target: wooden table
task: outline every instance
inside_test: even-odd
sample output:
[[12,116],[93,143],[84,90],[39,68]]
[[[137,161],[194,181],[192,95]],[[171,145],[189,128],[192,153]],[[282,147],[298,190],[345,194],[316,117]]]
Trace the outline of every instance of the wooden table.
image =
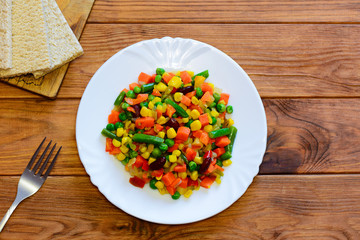
[[[96,0],[81,39],[85,55],[71,63],[60,91],[56,100],[49,100],[0,82],[0,215],[4,214],[14,199],[18,180],[34,149],[45,135],[63,145],[63,151],[50,177],[38,193],[20,205],[0,235],[0,239],[169,239],[173,238],[212,239],[360,239],[360,53],[360,2],[355,0],[301,1],[282,0],[274,1],[267,0],[259,1],[244,0],[234,1],[209,0],[205,1],[146,1]],[[268,122],[268,145],[259,174],[244,195],[228,209],[209,219],[197,223],[175,226],[155,224],[143,221],[128,215],[107,201],[92,184],[79,159],[75,138],[75,122],[78,105],[85,87],[96,70],[110,57],[121,49],[139,41],[164,36],[191,38],[211,44],[228,54],[250,75],[262,98]]]

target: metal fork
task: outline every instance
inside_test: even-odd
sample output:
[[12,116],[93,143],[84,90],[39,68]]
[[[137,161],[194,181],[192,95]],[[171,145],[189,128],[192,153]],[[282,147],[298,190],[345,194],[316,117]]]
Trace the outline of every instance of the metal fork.
[[[42,146],[46,139],[45,137],[35,152],[24,171],[20,178],[18,185],[17,194],[15,199],[11,206],[3,218],[0,223],[0,233],[11,215],[20,202],[36,193],[44,183],[53,167],[60,151],[62,147],[60,147],[47,170],[44,175],[43,173],[50,158],[56,146],[56,142],[52,148],[46,159],[42,165],[41,163],[47,152],[52,142],[51,140],[33,168],[31,167],[35,161]],[[40,166],[41,164],[41,169],[37,172],[37,171]]]

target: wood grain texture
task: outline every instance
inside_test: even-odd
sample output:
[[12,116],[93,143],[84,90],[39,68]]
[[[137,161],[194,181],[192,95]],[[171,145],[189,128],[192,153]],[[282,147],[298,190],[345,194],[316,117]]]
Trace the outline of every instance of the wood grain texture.
[[[55,98],[57,94],[69,65],[69,62],[61,67],[51,72],[40,78],[36,79],[31,74],[23,76],[19,76],[10,78],[0,79],[2,81],[20,88],[51,98]],[[79,39],[87,19],[92,7],[94,0],[88,0],[74,1],[66,0],[68,1],[58,0],[59,7],[62,11],[68,22],[78,39]]]
[[[358,223],[360,219],[360,177],[357,175],[285,176],[258,176],[243,196],[229,208],[215,216],[200,222],[176,226],[155,224],[140,220],[125,213],[107,201],[90,182],[88,177],[49,177],[40,191],[19,205],[1,234],[1,239],[120,239],[244,239],[268,239],[360,239],[360,231]],[[15,194],[18,177],[0,177],[0,181],[2,188],[0,194],[0,214],[5,213]]]
[[[360,99],[265,99],[264,103],[268,127],[268,147],[259,173],[264,174],[289,173],[360,173],[360,146],[358,142],[360,135],[360,112],[359,107]],[[63,149],[56,167],[53,172],[56,175],[84,175],[85,173],[77,152],[75,137],[75,121],[79,99],[59,99],[55,101],[37,100],[0,100],[0,132],[4,135],[0,139],[0,175],[18,175],[22,173],[23,169],[37,146],[45,135],[62,145]],[[103,116],[105,122],[107,116]]]
[[251,22],[253,23],[276,22],[280,23],[287,22],[317,22],[328,23],[351,22],[360,22],[360,2],[353,0],[338,1],[334,0],[327,1],[319,0],[280,0],[276,1],[266,0],[259,1],[243,0],[234,1],[218,0],[195,1],[187,0],[176,0],[172,1],[158,0],[154,1],[138,0],[134,1],[126,0],[119,1],[115,0],[97,0],[88,22],[138,23],[148,22],[167,23],[245,23]]

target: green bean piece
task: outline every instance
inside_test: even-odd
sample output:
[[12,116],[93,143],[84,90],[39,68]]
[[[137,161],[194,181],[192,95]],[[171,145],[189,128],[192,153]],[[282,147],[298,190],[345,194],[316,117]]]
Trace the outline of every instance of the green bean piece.
[[156,74],[158,75],[162,75],[161,76],[165,73],[165,70],[162,68],[157,68],[156,70]]
[[128,98],[132,98],[132,99],[136,98],[136,95],[133,90],[129,90],[126,94],[126,95]]
[[119,106],[120,104],[123,100],[126,94],[125,91],[122,91],[118,96],[115,101],[114,104],[114,105]]
[[127,157],[125,159],[120,162],[125,166],[126,166],[130,159],[131,158]]
[[135,93],[140,93],[141,91],[141,87],[137,86],[135,86],[133,90]]
[[213,94],[214,100],[214,102],[217,103],[219,102],[220,98],[221,97],[219,93],[215,93]]
[[217,165],[221,167],[223,166],[222,161],[219,159],[217,159],[216,162]]
[[152,92],[154,88],[155,83],[148,83],[150,84],[145,84],[141,86],[141,92],[144,93]]
[[174,146],[175,143],[174,140],[170,139],[166,139],[165,142],[166,145],[167,143],[168,147],[170,147]]
[[205,79],[209,77],[209,75],[208,70],[206,70],[204,71],[199,73],[193,76],[192,79],[194,80],[196,76],[201,76],[205,77]]
[[138,155],[137,151],[130,150],[129,155],[130,158],[136,158]]
[[114,133],[110,131],[105,128],[101,131],[101,133],[102,135],[108,138],[115,139],[121,142],[122,139],[119,137]]
[[231,141],[229,145],[225,146],[225,150],[230,153],[232,153],[233,147],[237,132],[237,128],[233,126],[229,126],[230,132],[228,136],[229,140]]
[[209,132],[209,137],[211,138],[215,138],[228,135],[230,134],[230,129],[228,128],[223,128]]
[[162,79],[162,76],[160,75],[156,75],[155,79],[155,83],[160,83]]
[[164,139],[163,139],[159,137],[154,136],[145,134],[141,134],[137,133],[138,134],[134,134],[133,139],[134,142],[145,143],[154,144],[158,145],[164,142]]
[[228,152],[226,152],[220,156],[220,159],[223,160],[227,160],[231,158],[232,157],[231,153],[227,151]]
[[226,107],[226,112],[230,114],[233,113],[233,107],[230,105]]
[[211,125],[215,125],[217,121],[217,119],[213,116],[211,116],[212,121]]
[[180,157],[182,158],[185,163],[186,164],[190,163],[189,162],[186,156],[182,153],[181,153]]
[[174,108],[178,114],[179,115],[184,118],[188,118],[189,116],[185,110],[173,101],[169,99],[166,99],[165,102],[166,104],[170,104],[173,108],[174,106]]
[[217,104],[216,108],[218,112],[222,113],[225,112],[226,108],[226,106],[224,104],[220,103],[218,104]]

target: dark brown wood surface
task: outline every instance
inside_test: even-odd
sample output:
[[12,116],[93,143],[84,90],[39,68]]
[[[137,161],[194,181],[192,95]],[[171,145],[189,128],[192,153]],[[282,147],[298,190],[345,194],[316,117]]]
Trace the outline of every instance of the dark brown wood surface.
[[[196,1],[162,1],[96,0],[80,40],[86,54],[71,63],[56,100],[49,100],[0,82],[0,219],[15,198],[18,179],[35,148],[45,135],[64,146],[60,157],[51,175],[39,192],[18,207],[0,235],[0,239],[238,239],[360,239],[360,68],[360,1],[349,0],[341,1],[290,1],[286,0],[270,1],[224,1],[220,0]],[[153,224],[130,216],[114,206],[92,184],[79,159],[75,137],[75,120],[80,99],[86,86],[94,73],[106,60],[121,49],[139,41],[164,36],[191,38],[208,43],[228,54],[248,73],[256,86],[262,99],[266,113],[268,129],[267,149],[257,177],[243,196],[229,208],[213,217],[196,223],[176,226]],[[76,0],[61,0],[59,4],[76,6]]]

